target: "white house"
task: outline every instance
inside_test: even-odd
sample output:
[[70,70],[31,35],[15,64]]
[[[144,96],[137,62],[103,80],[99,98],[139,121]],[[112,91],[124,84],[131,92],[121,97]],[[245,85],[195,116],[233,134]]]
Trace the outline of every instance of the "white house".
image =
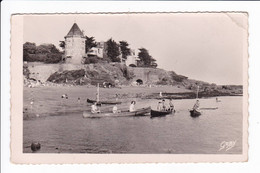
[[101,58],[103,58],[103,48],[93,47],[88,51],[87,56],[95,56]]
[[130,50],[130,55],[126,57],[128,58],[125,60],[125,64],[128,66],[131,66],[129,65],[133,66],[137,66],[137,61],[140,60],[136,55],[135,50],[133,49]]
[[106,52],[105,51],[106,47],[106,43],[102,41],[103,42],[97,42],[97,46],[95,47],[93,47],[88,51],[87,56],[95,56],[100,58],[104,58]]

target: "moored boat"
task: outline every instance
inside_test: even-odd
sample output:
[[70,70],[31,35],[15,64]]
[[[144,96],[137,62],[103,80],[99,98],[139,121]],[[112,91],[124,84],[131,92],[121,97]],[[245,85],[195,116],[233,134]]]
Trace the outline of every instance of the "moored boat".
[[138,116],[144,116],[149,115],[151,111],[151,107],[147,107],[145,108],[137,109],[136,111],[132,112],[126,111],[122,111],[118,113],[111,113],[113,112],[105,113],[93,113],[86,111],[83,112],[83,118],[94,118],[111,117],[129,117],[133,116],[131,117]]
[[195,105],[194,105],[192,110],[188,110],[190,111],[190,116],[193,117],[197,117],[201,115],[201,112],[197,110],[195,110],[199,108],[199,99],[198,101],[199,96],[198,98],[199,92],[199,86],[197,86],[197,92],[196,97],[197,101],[196,101]]
[[97,105],[106,104],[110,104],[115,105],[116,104],[120,104],[123,102],[117,101],[98,101],[98,102],[95,100],[87,99],[88,104],[89,103],[93,103],[97,102]]
[[89,103],[93,103],[97,102],[97,105],[108,104],[113,105],[117,104],[121,104],[123,102],[115,101],[100,101],[99,96],[99,84],[98,82],[97,87],[96,100],[92,100],[87,98],[87,102]]
[[172,111],[171,110],[167,111],[163,111],[151,110],[151,117],[162,117],[172,113]]
[[197,117],[201,115],[201,112],[193,109],[194,110],[190,110],[190,116],[193,117]]

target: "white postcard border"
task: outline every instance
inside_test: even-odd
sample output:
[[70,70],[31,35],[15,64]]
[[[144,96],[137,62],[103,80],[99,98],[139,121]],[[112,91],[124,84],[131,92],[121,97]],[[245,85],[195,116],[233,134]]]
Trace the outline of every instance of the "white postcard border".
[[248,52],[245,51],[244,57],[243,70],[244,77],[243,78],[244,83],[243,110],[243,152],[241,155],[229,154],[41,154],[35,153],[33,154],[23,153],[22,143],[23,136],[22,131],[23,119],[22,114],[23,92],[21,92],[23,87],[22,64],[22,58],[15,58],[17,57],[21,57],[22,53],[23,37],[23,17],[20,15],[12,15],[11,42],[11,111],[11,159],[13,163],[38,164],[46,163],[44,164],[87,163],[171,163],[173,162],[180,163],[211,162],[240,162],[247,161],[247,157],[248,145],[247,140],[248,132],[247,134],[248,124],[248,87],[247,82]]

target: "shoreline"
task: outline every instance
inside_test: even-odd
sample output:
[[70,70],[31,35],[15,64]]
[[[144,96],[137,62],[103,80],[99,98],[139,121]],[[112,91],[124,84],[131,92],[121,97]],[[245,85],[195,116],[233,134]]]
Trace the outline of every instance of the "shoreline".
[[[87,98],[90,99],[95,99],[97,90],[95,86],[72,86],[74,87],[66,86],[46,86],[42,87],[36,87],[32,88],[24,87],[23,90],[24,95],[23,102],[23,118],[25,119],[33,117],[45,116],[52,115],[52,116],[76,112],[86,111],[90,110],[90,104],[86,102]],[[121,101],[122,103],[119,107],[127,107],[127,103],[129,103],[133,100],[138,101],[142,101],[156,99],[171,99],[175,100],[186,99],[195,99],[197,94],[193,91],[182,88],[179,88],[175,86],[162,86],[152,87],[136,86],[128,87],[130,86],[125,86],[120,88],[100,88],[100,100]],[[215,92],[214,94],[210,93],[199,92],[199,98],[207,98],[223,96],[243,96],[241,95],[235,95],[230,92],[222,93]],[[68,94],[68,99],[63,99],[60,97],[64,94]],[[162,97],[158,94],[162,91]],[[79,97],[81,99],[78,101]]]

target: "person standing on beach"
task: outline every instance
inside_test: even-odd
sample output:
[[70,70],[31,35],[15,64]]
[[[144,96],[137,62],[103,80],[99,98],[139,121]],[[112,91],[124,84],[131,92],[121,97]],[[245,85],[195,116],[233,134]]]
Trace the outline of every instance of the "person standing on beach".
[[132,101],[130,106],[129,109],[130,112],[134,112],[135,110],[135,106],[136,102],[134,101]]

